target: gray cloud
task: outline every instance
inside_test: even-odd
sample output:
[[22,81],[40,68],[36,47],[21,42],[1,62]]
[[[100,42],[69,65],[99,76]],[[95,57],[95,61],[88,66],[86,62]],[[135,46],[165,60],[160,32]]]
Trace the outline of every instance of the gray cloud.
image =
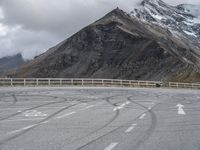
[[[0,57],[12,54],[19,52],[22,52],[25,58],[31,58],[36,55],[43,52],[52,46],[63,40],[71,35],[83,27],[91,23],[104,15],[108,12],[117,7],[117,6],[127,11],[131,11],[141,0],[73,0],[61,0],[57,1],[41,0],[1,0],[0,3]],[[200,4],[199,0],[163,0],[173,5],[183,3],[187,3]]]

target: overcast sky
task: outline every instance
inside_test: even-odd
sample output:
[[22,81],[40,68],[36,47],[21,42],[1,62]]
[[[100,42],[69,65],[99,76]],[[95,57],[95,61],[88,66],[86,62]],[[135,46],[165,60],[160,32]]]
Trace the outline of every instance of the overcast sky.
[[[49,48],[55,45],[65,39],[85,26],[91,23],[105,14],[118,6],[122,9],[128,12],[132,10],[141,0],[57,0],[59,1],[53,0],[0,0],[0,57],[15,54],[15,53],[22,52],[24,58],[29,59],[45,51]],[[173,5],[184,3],[200,4],[200,0],[164,0],[164,1]]]

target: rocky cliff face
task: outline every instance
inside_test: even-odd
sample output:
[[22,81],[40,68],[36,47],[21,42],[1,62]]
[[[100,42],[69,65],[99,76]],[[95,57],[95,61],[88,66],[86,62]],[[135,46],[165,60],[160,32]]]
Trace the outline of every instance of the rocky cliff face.
[[78,32],[68,39],[57,45],[24,66],[13,76],[20,77],[79,77],[106,78],[139,79],[142,80],[177,80],[177,76],[181,76],[183,81],[193,79],[192,75],[195,75],[196,79],[194,80],[198,80],[198,73],[200,66],[200,51],[197,37],[199,36],[197,31],[193,37],[193,35],[189,35],[184,32],[181,26],[174,25],[175,21],[178,25],[180,20],[184,18],[179,18],[179,16],[192,19],[194,16],[186,12],[182,8],[182,6],[172,7],[159,0],[144,0],[134,11],[129,14],[117,8],[99,20]]

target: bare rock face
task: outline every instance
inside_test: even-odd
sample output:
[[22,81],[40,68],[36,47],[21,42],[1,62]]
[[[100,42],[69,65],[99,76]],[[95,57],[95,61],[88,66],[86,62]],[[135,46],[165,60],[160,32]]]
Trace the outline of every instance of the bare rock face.
[[157,24],[144,22],[134,15],[128,14],[117,8],[99,20],[88,26],[61,43],[44,53],[25,65],[17,72],[12,76],[19,77],[48,77],[81,78],[85,77],[92,78],[115,78],[128,79],[151,80],[162,80],[166,81],[174,79],[186,70],[191,70],[198,74],[200,63],[199,50],[198,46],[194,45],[192,40],[190,40],[186,37],[175,36],[171,31]]

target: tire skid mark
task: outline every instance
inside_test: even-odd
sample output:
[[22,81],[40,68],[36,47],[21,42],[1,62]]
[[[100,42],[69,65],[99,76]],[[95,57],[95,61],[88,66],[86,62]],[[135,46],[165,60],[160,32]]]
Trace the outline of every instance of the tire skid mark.
[[[113,117],[110,118],[108,122],[107,120],[107,123],[106,123],[102,126],[100,128],[96,129],[93,131],[79,138],[78,138],[68,144],[72,144],[76,142],[77,142],[77,141],[87,137],[103,129],[109,125],[115,120],[116,120],[119,115],[120,111],[119,110],[115,112]],[[106,101],[110,101],[108,100],[114,97],[116,96],[110,96],[112,97],[99,98],[102,99]],[[111,105],[114,106],[114,105],[110,103],[109,102],[107,103]]]
[[18,100],[15,94],[12,95],[12,96],[14,100],[12,105],[15,105],[16,104]]
[[[80,103],[73,104],[64,108],[63,108],[56,112],[44,119],[40,121],[33,126],[22,131],[20,133],[13,136],[5,139],[1,141],[0,140],[0,145],[6,144],[8,142],[14,139],[19,137],[20,136],[33,129],[45,123],[46,122],[48,122],[51,118],[55,117],[55,116],[63,111],[65,111],[67,109],[77,105],[83,103],[82,100],[83,99],[75,99],[77,98],[70,100],[69,100],[65,98],[61,97],[65,100],[57,102],[52,102],[45,104],[40,105],[35,107],[30,108],[21,112],[14,114],[13,115],[15,116],[24,112],[30,110],[45,106],[59,103],[73,101],[75,100],[79,102]],[[116,112],[115,116],[110,120],[110,122],[114,121],[117,117],[119,112]],[[109,122],[103,126],[107,126],[107,124],[111,124]],[[100,127],[102,128],[97,130],[100,130],[105,127]],[[53,97],[56,98],[62,98],[60,97]],[[26,96],[30,96],[28,95],[23,95]],[[98,131],[94,131],[94,133],[96,132]],[[35,96],[34,94],[33,96]],[[39,96],[41,96],[40,94]],[[50,97],[52,97],[51,95]],[[0,120],[1,122],[1,118]]]
[[[44,104],[43,104],[33,107],[26,109],[20,112],[15,113],[5,117],[1,118],[0,117],[0,122],[4,120],[9,119],[16,116],[21,114],[27,111],[39,108],[44,106],[48,106],[49,105],[62,103],[68,101],[68,102],[73,101],[76,99],[72,99],[72,97],[70,100],[66,98],[62,97],[47,95],[36,95],[32,94],[26,95],[18,95],[23,93],[24,94],[29,92],[19,92],[16,94],[15,92],[15,98],[17,96],[23,96],[21,97],[26,96],[24,97],[31,96],[46,97],[50,97],[54,99],[59,98],[64,99],[61,101],[55,102],[51,102]],[[3,97],[9,97],[13,95],[14,95],[14,93],[12,92],[7,93],[11,95],[7,95]],[[76,100],[82,102],[84,103],[83,100],[78,100],[78,97]],[[84,101],[87,102],[91,102],[89,101]],[[43,90],[42,92],[44,92]]]
[[[7,101],[5,101],[1,98],[5,97],[13,97],[13,99],[12,104],[7,105],[7,106],[11,106],[16,104],[18,100],[15,94],[12,93],[12,94],[8,96],[4,96],[6,95],[4,94],[1,96],[0,101],[3,102],[7,103]],[[10,103],[10,102],[9,101],[9,103]]]
[[[61,99],[65,99],[57,102],[51,102],[43,104],[33,107],[26,109],[20,112],[15,113],[5,117],[1,118],[0,117],[0,121],[2,121],[8,119],[9,119],[16,116],[21,114],[27,111],[28,111],[39,108],[45,106],[52,105],[53,104],[57,104],[65,102],[67,102],[71,101],[65,98],[63,98]],[[61,97],[50,96],[44,95],[42,96],[45,97],[45,96],[48,97],[54,97],[54,99],[59,98],[61,98]],[[31,96],[29,95],[23,95],[26,96]],[[22,96],[21,94],[20,96]],[[39,96],[41,96],[40,94]]]
[[[78,139],[76,139],[76,141],[79,140],[80,140],[93,134],[101,130],[109,125],[115,120],[116,120],[116,119],[119,115],[120,114],[120,110],[117,110],[114,117],[112,118],[111,119],[109,122],[100,128],[92,132],[85,136]],[[109,132],[108,133],[103,135],[98,138],[93,140],[82,146],[75,150],[80,150],[96,141],[107,135],[109,135],[109,134],[114,132],[119,129],[123,127],[124,125],[121,126]],[[103,100],[107,101],[106,102],[114,107],[119,106],[116,104],[118,104],[121,102],[117,103],[113,103],[112,104],[111,99],[122,95],[115,95],[117,96],[112,96],[103,98]],[[73,142],[69,144],[71,144],[75,142],[75,141]],[[127,122],[126,124],[128,124]]]
[[140,106],[146,110],[148,110],[146,111],[150,114],[151,118],[151,122],[150,126],[145,132],[145,133],[139,141],[137,141],[133,148],[135,150],[136,150],[142,146],[150,137],[154,131],[156,127],[157,123],[157,118],[155,114],[152,110],[153,109],[147,109],[149,108],[139,103],[134,101],[135,100],[130,99],[134,96],[131,96],[127,99],[130,101],[135,104]]
[[121,103],[120,102],[114,103],[111,102],[111,99],[122,95],[115,95],[117,96],[112,96],[104,98],[105,101],[110,104],[114,106],[115,107],[119,106],[117,104]]
[[[116,120],[120,113],[120,110],[116,110],[118,111],[115,111],[115,113],[113,117],[105,124],[101,127],[93,131],[86,135],[84,135],[84,136],[74,140],[73,142],[69,143],[70,144],[71,144],[78,141],[79,140],[80,140],[89,136],[103,129],[109,125],[115,120]],[[102,98],[104,100],[109,104],[113,106],[114,107],[117,105],[112,103],[111,104],[110,99],[119,96],[117,95],[118,96],[113,96]],[[96,141],[95,139],[94,141],[92,141],[82,146],[75,150],[79,150],[87,146]]]
[[[155,121],[157,120],[155,115],[153,111],[152,110],[148,110],[148,107],[142,105],[142,104],[135,102],[130,98],[134,96],[131,96],[127,97],[127,99],[128,100],[133,103],[145,109],[147,111],[140,114],[135,118],[133,120],[129,121],[114,129],[110,131],[105,134],[98,137],[99,138],[94,139],[78,148],[75,150],[80,150],[91,144],[108,135],[111,134],[127,125],[128,125],[133,122],[137,120],[137,118],[138,120],[140,116],[145,113],[150,112],[151,116],[152,116],[152,120],[156,120]],[[157,123],[155,122],[153,123],[151,123],[151,125],[149,129],[146,133],[147,133],[145,137],[143,137],[143,139],[137,142],[136,146],[134,146],[138,149],[141,144],[147,140],[150,136],[154,130]],[[105,99],[107,102],[114,106],[117,106],[117,104],[112,104],[110,101],[110,99]],[[133,149],[135,150],[134,147]]]
[[[17,102],[18,102],[17,96],[22,96],[20,97],[27,96],[35,96],[46,97],[50,97],[56,99],[54,98],[58,98],[57,97],[49,95],[24,95],[14,94],[10,94],[12,95],[7,95],[1,96],[1,98],[0,99],[2,98],[9,97],[13,97],[14,99],[14,103]],[[1,100],[0,101],[2,101],[4,100]]]
[[1,141],[0,140],[0,145],[3,145],[10,141],[19,137],[22,135],[23,135],[29,131],[43,124],[48,121],[52,118],[56,116],[58,114],[70,108],[79,104],[81,103],[77,103],[72,105],[71,105],[63,108],[57,111],[44,119],[40,121],[32,126],[29,127],[31,128],[28,128],[20,132],[20,133],[13,136],[7,138]]

